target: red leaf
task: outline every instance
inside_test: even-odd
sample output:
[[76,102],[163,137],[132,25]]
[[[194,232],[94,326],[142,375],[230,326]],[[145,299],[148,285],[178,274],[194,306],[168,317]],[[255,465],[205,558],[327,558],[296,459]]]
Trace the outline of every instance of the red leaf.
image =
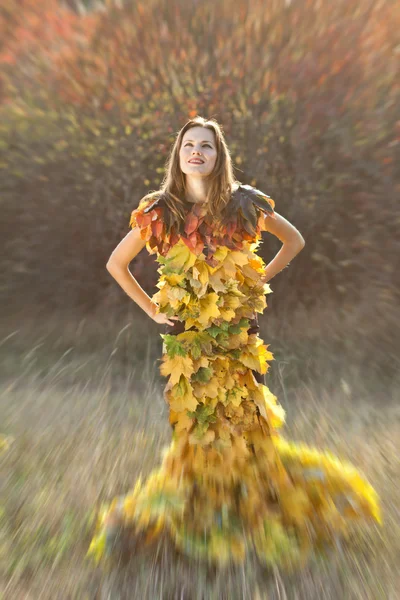
[[152,232],[155,237],[160,238],[162,234],[163,228],[163,224],[161,220],[158,219],[152,222]]
[[187,215],[185,225],[185,232],[189,235],[193,233],[196,229],[198,227],[198,223],[199,221],[198,217],[191,213]]

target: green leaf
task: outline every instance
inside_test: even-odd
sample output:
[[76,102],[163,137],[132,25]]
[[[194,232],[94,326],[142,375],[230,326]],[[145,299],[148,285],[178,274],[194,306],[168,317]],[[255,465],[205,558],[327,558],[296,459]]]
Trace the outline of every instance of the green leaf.
[[248,329],[249,327],[249,319],[243,318],[239,321],[239,322],[235,324],[231,324],[229,327],[229,332],[233,334],[240,334],[241,330],[245,328]]
[[184,347],[176,338],[176,336],[168,334],[161,334],[161,338],[162,338],[164,342],[166,347],[166,351],[169,357],[174,358],[176,355],[181,356],[186,356],[187,352]]
[[192,375],[192,380],[204,383],[208,382],[211,378],[213,374],[213,369],[209,367],[200,367],[196,373]]

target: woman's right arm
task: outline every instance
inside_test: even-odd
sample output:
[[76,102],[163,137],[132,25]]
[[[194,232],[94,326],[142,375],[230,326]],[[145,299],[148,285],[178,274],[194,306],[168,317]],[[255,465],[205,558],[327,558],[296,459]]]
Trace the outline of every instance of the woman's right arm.
[[146,313],[149,316],[158,323],[173,325],[172,319],[177,319],[177,317],[172,317],[168,318],[165,314],[156,312],[157,306],[138,283],[129,270],[129,264],[146,245],[146,241],[141,238],[139,227],[134,227],[121,241],[113,251],[107,263],[106,267],[108,271],[130,298],[136,302]]

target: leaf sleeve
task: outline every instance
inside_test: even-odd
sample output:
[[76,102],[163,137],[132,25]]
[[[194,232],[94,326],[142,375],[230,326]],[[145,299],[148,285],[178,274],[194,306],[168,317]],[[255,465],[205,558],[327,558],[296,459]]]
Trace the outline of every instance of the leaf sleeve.
[[165,225],[163,219],[163,208],[158,204],[158,199],[154,200],[145,199],[140,202],[138,207],[132,211],[129,224],[130,228],[139,227],[141,239],[146,241],[146,246],[149,253],[153,254],[157,251],[161,252],[163,245],[166,240],[165,231]]
[[266,218],[276,218],[274,210],[275,206],[275,201],[263,192],[249,185],[240,185],[232,195],[232,215],[237,215],[238,225],[244,232],[245,239],[250,239],[260,236],[260,232],[266,230],[265,224]]
[[257,214],[257,231],[258,235],[261,231],[266,231],[265,223],[267,218],[271,218],[276,219],[275,212],[275,201],[268,195],[256,188],[249,186],[242,186],[245,187],[250,188],[249,191],[253,204]]

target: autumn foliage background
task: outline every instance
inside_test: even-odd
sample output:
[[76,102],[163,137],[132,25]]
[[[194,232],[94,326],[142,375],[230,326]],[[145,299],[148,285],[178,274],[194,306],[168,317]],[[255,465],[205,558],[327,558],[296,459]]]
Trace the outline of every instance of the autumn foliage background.
[[[329,376],[333,386],[339,364],[360,365],[377,389],[398,372],[399,235],[400,149],[400,84],[396,78],[399,55],[400,3],[389,0],[223,0],[182,0],[110,1],[3,0],[0,15],[0,250],[2,325],[14,345],[6,356],[43,343],[42,331],[59,336],[51,347],[53,354],[78,346],[86,356],[94,352],[97,361],[110,350],[108,333],[134,321],[133,335],[117,337],[122,360],[112,372],[128,377],[134,361],[144,361],[136,331],[143,326],[143,314],[108,275],[105,265],[112,250],[128,230],[130,212],[148,191],[159,189],[165,162],[176,134],[190,116],[215,117],[223,127],[239,180],[267,192],[276,202],[276,210],[296,226],[307,242],[303,252],[272,281],[266,319],[271,345],[288,344],[283,354],[290,362],[293,382],[306,373],[313,377],[319,368],[317,347],[329,350]],[[157,276],[155,260],[144,251],[132,262],[131,271],[149,294],[154,293]],[[280,242],[266,234],[261,255],[268,261],[279,250]],[[8,378],[14,372],[11,357],[2,369]],[[72,314],[78,325],[71,334],[67,323]],[[52,372],[51,367],[39,365],[43,373]],[[150,324],[150,333],[160,332]]]
[[[75,307],[84,313],[98,306],[116,307],[125,303],[104,267],[111,250],[128,229],[129,213],[147,191],[158,188],[174,135],[190,115],[215,116],[223,126],[240,181],[258,186],[276,200],[277,210],[296,225],[308,243],[303,253],[275,282],[275,312],[304,303],[308,308],[328,299],[351,310],[368,295],[372,315],[384,316],[395,301],[394,293],[400,279],[395,266],[400,240],[395,234],[399,190],[400,91],[397,79],[399,6],[391,1],[365,2],[264,1],[212,2],[151,0],[147,2],[108,3],[78,11],[73,3],[8,0],[3,7],[0,25],[1,104],[0,161],[2,188],[2,271],[9,276],[4,291],[14,308],[27,308],[25,290],[29,290],[29,304],[49,309]],[[149,289],[155,282],[155,269],[146,269],[151,262],[144,254],[135,261],[134,272]]]

